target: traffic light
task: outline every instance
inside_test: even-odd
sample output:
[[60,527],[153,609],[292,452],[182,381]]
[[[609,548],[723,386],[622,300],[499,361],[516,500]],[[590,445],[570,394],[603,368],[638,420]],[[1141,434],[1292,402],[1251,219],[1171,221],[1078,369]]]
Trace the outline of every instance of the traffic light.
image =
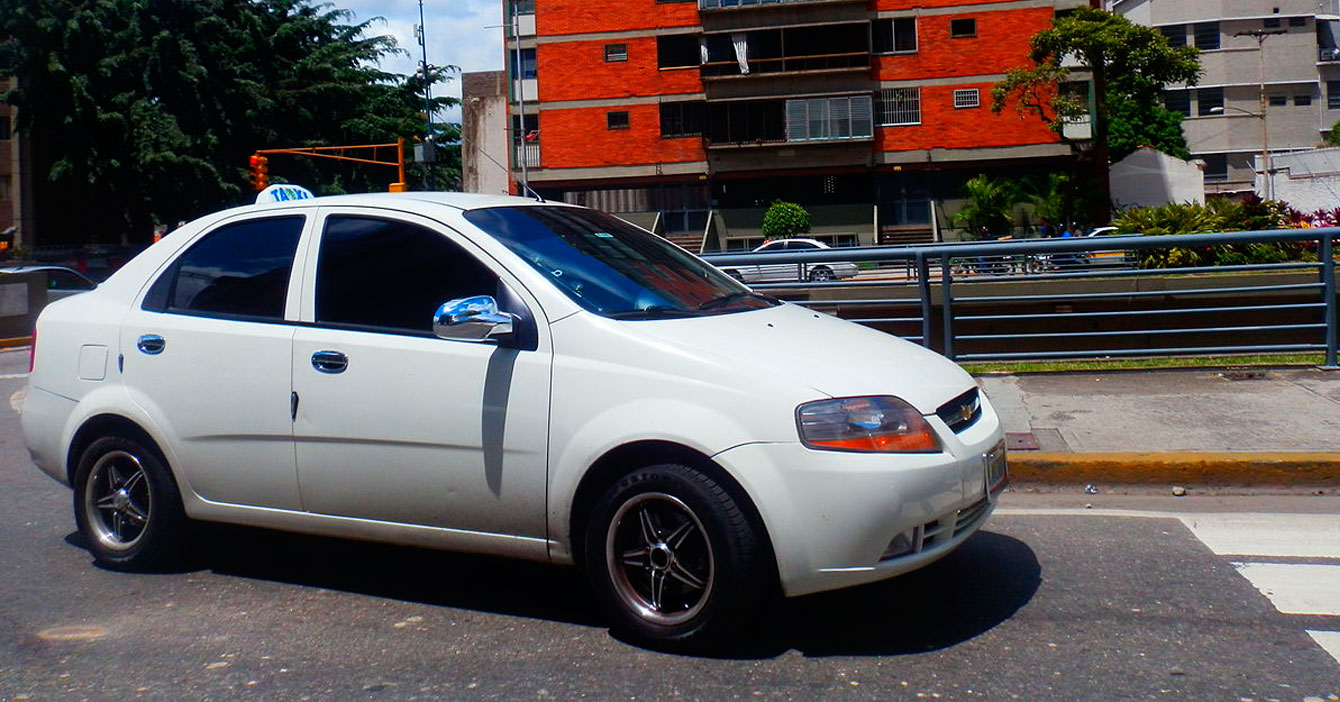
[[263,191],[268,185],[268,158],[259,154],[253,154],[250,158],[250,179],[256,191]]

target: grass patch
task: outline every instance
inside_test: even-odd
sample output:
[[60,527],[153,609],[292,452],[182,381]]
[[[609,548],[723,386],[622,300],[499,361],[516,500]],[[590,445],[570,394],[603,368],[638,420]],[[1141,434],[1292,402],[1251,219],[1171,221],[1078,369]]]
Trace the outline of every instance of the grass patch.
[[1052,360],[1001,362],[965,362],[961,364],[968,372],[977,375],[1096,371],[1183,369],[1258,366],[1319,366],[1325,361],[1324,353],[1296,353],[1290,354],[1237,355],[1101,359],[1091,360]]

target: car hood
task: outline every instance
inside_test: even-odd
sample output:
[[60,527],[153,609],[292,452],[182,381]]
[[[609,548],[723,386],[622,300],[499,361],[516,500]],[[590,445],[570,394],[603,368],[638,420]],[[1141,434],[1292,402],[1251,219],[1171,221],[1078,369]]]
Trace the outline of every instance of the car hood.
[[828,396],[896,395],[926,414],[934,412],[940,405],[976,385],[970,375],[943,356],[891,335],[792,304],[784,304],[770,309],[689,319],[625,323],[638,325],[641,332],[714,364],[745,364],[756,374],[760,372],[776,376],[780,382],[800,383]]

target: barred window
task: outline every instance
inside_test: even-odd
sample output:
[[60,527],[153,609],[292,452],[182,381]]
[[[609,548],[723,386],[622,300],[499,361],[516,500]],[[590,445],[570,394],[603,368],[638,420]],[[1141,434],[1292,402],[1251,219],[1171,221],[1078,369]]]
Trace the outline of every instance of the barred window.
[[604,45],[604,56],[606,62],[620,62],[627,61],[628,57],[627,49],[627,45],[622,42],[617,44],[608,44]]
[[799,141],[866,138],[873,136],[872,113],[872,99],[867,95],[826,98],[786,100],[786,141]]
[[894,88],[881,90],[879,103],[878,116],[880,126],[916,125],[921,123],[920,102],[919,88]]
[[980,106],[980,96],[979,89],[958,89],[953,91],[953,101],[955,109],[976,108]]

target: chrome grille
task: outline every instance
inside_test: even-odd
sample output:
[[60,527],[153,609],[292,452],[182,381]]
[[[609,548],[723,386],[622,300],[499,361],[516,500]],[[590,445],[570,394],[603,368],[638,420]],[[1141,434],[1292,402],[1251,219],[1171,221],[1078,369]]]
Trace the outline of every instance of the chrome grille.
[[945,422],[954,433],[959,433],[974,424],[981,417],[981,403],[978,389],[975,387],[946,403],[936,410],[936,414]]

